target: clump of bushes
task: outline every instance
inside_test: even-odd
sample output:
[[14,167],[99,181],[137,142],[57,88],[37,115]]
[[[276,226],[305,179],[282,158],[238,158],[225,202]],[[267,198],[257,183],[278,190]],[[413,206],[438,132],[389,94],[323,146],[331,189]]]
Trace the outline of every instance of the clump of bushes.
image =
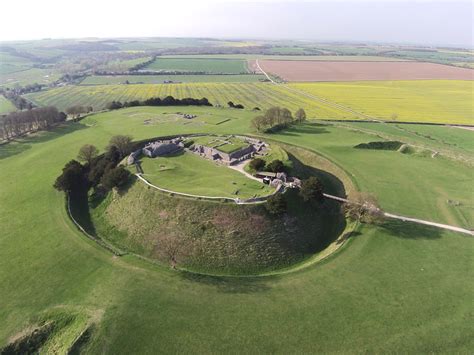
[[398,150],[403,144],[402,142],[396,141],[374,141],[376,142],[362,143],[357,145],[353,148],[360,149],[365,149],[384,150]]

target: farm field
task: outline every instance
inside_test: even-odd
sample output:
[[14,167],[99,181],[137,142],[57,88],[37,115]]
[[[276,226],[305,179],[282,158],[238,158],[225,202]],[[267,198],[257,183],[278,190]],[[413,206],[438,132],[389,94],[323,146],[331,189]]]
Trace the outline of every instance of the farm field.
[[236,74],[230,75],[221,75],[217,74],[211,75],[177,75],[137,75],[95,76],[88,76],[82,81],[80,85],[107,85],[122,84],[127,81],[131,84],[162,84],[166,81],[171,81],[175,83],[209,82],[257,82],[266,78],[262,75],[247,74],[243,75]]
[[[152,108],[146,107],[104,113],[0,147],[0,193],[2,217],[0,221],[0,316],[6,320],[0,327],[0,346],[27,327],[32,320],[51,314],[80,314],[83,318],[96,321],[87,352],[144,353],[157,349],[164,352],[234,352],[259,353],[271,351],[279,353],[310,352],[350,353],[354,351],[411,353],[444,352],[468,353],[474,346],[469,315],[474,291],[469,271],[472,266],[473,241],[471,237],[407,223],[393,222],[376,227],[368,225],[361,226],[340,252],[323,262],[286,275],[252,278],[213,277],[173,271],[129,256],[116,257],[84,237],[69,220],[64,207],[64,195],[52,189],[52,183],[66,162],[76,156],[79,148],[86,143],[93,143],[103,151],[112,135],[125,133],[141,139],[160,135],[208,131],[215,133],[248,133],[249,112],[226,109],[198,108]],[[472,184],[472,169],[443,158],[383,151],[354,150],[353,145],[374,140],[374,136],[337,126],[309,123],[268,138],[297,145],[320,152],[346,169],[360,189],[374,192],[384,207],[391,212],[465,225],[462,215],[472,222],[472,204],[465,192]],[[174,109],[202,115],[204,109],[225,115],[226,110],[234,119],[221,125],[195,126],[164,123],[157,127],[143,124],[143,120],[129,113],[140,111],[158,115]],[[461,206],[446,205],[446,199],[460,200]]]
[[2,95],[0,95],[0,114],[4,114],[18,110],[16,108],[11,101],[7,99]]
[[[199,98],[207,97],[212,104],[226,106],[228,101],[242,104],[247,108],[257,107],[264,109],[273,106],[284,106],[294,111],[301,107],[305,109],[309,118],[326,119],[358,119],[357,115],[319,102],[305,95],[306,93],[320,97],[381,120],[396,120],[410,122],[425,122],[463,124],[473,124],[471,93],[473,89],[473,82],[469,81],[382,81],[378,82],[322,83],[299,83],[280,85],[273,85],[266,83],[203,83],[148,85],[117,85],[73,86],[24,95],[26,98],[39,105],[53,105],[62,110],[75,104],[91,106],[96,110],[100,110],[113,100],[128,101],[171,95],[178,98],[191,97]],[[288,90],[287,86],[297,91]]]
[[315,61],[376,61],[374,62],[383,61],[406,61],[405,59],[380,56],[369,56],[347,55],[276,55],[254,54],[223,54],[213,55],[198,54],[194,55],[164,55],[159,58],[169,58],[178,59],[182,58],[197,59],[201,58],[208,59],[238,59],[253,60],[257,59],[266,60],[271,60],[306,61],[308,60]]
[[9,87],[22,86],[35,83],[42,84],[49,84],[60,78],[60,74],[51,69],[29,68],[31,69],[22,70],[4,74],[0,74],[0,87]]
[[307,93],[331,100],[378,119],[399,121],[414,122],[451,123],[474,125],[474,119],[472,95],[474,88],[474,81],[448,81],[428,80],[426,81],[389,81],[367,82],[325,83],[312,83],[290,84],[290,86]]
[[143,176],[151,183],[159,187],[174,191],[191,194],[213,197],[248,198],[268,195],[272,193],[274,189],[257,181],[249,179],[243,174],[227,167],[205,159],[193,153],[185,152],[182,154],[174,156],[151,158],[141,158],[141,164],[144,172]]
[[260,66],[265,72],[274,74],[287,81],[299,82],[310,81],[354,81],[377,80],[424,80],[431,79],[470,80],[474,80],[474,71],[469,69],[431,63],[409,62],[346,62],[296,61],[287,61],[263,60],[259,62]]
[[220,74],[239,74],[248,72],[247,66],[245,60],[231,59],[211,59],[173,58],[164,58],[158,57],[154,62],[147,66],[144,70],[149,70],[169,72],[198,72]]
[[77,104],[92,106],[96,111],[103,108],[110,102],[114,100],[124,101],[141,100],[152,97],[164,97],[171,95],[177,98],[191,97],[196,98],[206,97],[214,105],[227,106],[227,101],[232,101],[236,104],[240,103],[250,110],[257,106],[262,109],[274,106],[285,106],[294,112],[301,107],[305,109],[309,117],[326,118],[356,118],[356,116],[313,101],[298,94],[290,92],[283,87],[262,83],[190,83],[188,84],[171,84],[153,85],[149,84],[123,85],[74,86],[62,88],[57,88],[46,91],[25,95],[26,98],[39,105],[53,105],[63,110],[70,106]]

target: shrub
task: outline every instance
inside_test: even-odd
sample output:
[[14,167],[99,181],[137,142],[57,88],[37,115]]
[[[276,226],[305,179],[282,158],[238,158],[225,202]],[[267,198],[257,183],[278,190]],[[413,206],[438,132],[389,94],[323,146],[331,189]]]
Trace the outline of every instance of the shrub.
[[263,170],[266,164],[266,163],[263,159],[259,158],[255,158],[250,161],[249,166],[252,169],[256,171],[260,171]]
[[115,187],[120,188],[124,186],[127,183],[130,176],[130,172],[123,167],[120,166],[106,171],[102,177],[101,184],[107,189],[111,189]]
[[313,176],[309,177],[309,178],[302,181],[300,191],[299,193],[303,200],[307,202],[313,201],[317,202],[321,202],[324,198],[323,193],[323,186],[319,179]]
[[273,161],[267,164],[267,169],[272,172],[276,173],[279,172],[283,172],[285,171],[285,167],[282,161],[280,160],[273,160]]
[[274,215],[280,215],[286,212],[287,208],[286,200],[285,199],[283,195],[279,193],[276,193],[268,198],[266,202],[265,206],[268,212]]

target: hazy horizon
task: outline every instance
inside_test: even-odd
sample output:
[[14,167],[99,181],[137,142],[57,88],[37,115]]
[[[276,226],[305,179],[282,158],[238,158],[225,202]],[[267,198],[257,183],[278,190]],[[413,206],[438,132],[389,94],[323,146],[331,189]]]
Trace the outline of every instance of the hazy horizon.
[[[206,0],[199,3],[181,0],[165,4],[147,4],[143,1],[136,1],[133,8],[121,1],[96,3],[91,0],[84,0],[78,9],[56,0],[47,0],[40,2],[28,1],[20,3],[5,3],[6,13],[21,13],[20,21],[16,16],[6,17],[0,24],[0,41],[15,41],[51,38],[56,39],[85,38],[111,38],[158,37],[244,39],[307,40],[322,42],[356,42],[436,46],[473,47],[473,4],[468,1],[362,1],[353,0],[339,1],[286,1],[282,2],[262,1],[257,2],[244,0],[219,2],[214,0]],[[18,26],[22,19],[28,26]],[[28,13],[21,12],[25,7],[29,9]]]

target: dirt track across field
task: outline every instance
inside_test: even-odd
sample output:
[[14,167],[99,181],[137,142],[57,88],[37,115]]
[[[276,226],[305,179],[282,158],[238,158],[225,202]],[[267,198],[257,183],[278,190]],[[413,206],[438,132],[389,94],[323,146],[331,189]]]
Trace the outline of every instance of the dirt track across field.
[[314,81],[354,81],[377,80],[432,80],[436,79],[443,80],[474,80],[474,70],[470,69],[432,63],[412,62],[358,62],[354,61],[350,62],[334,61],[313,61],[269,60],[259,60],[258,64],[265,72],[274,74],[287,81],[309,82]]

